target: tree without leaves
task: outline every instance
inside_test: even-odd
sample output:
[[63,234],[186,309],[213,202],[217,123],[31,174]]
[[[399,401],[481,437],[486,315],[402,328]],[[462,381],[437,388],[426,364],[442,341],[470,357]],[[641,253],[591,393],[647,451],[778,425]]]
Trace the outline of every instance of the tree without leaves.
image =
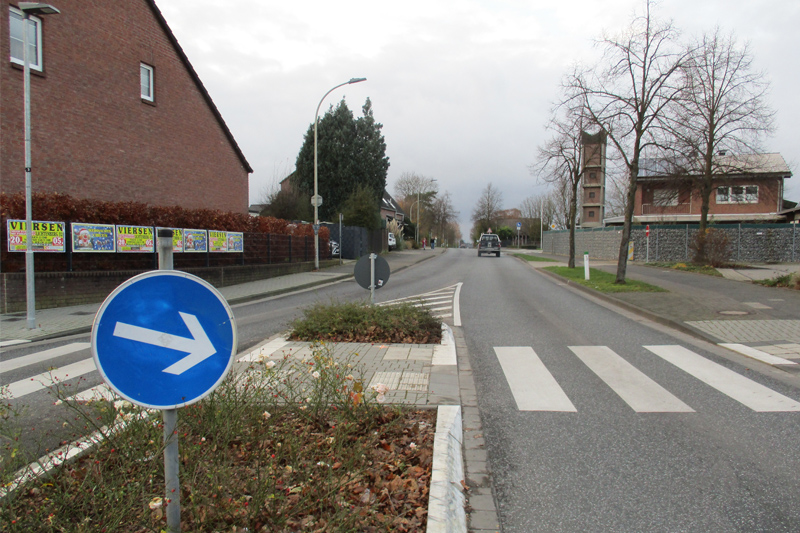
[[438,188],[436,180],[414,172],[404,172],[398,179],[395,185],[395,197],[408,215],[419,227],[419,234],[420,238],[432,229],[433,222],[431,210],[438,194]]
[[473,226],[472,236],[474,241],[478,240],[481,233],[485,233],[492,225],[496,227],[499,217],[499,213],[502,209],[502,193],[490,182],[483,191],[473,210],[472,216]]
[[[373,115],[371,102],[368,98],[362,108],[363,116],[356,120],[344,100],[319,119],[317,144],[318,168],[318,191],[324,201],[319,210],[320,219],[335,219],[345,201],[360,186],[369,187],[378,203],[385,188],[389,162],[385,154],[386,146],[381,131],[382,125],[376,122]],[[314,124],[311,123],[296,161],[296,185],[306,194],[313,194],[314,174]]]
[[567,203],[566,224],[570,231],[569,240],[569,247],[568,268],[575,268],[575,235],[578,205],[578,187],[584,171],[582,149],[584,132],[581,114],[568,113],[563,117],[553,116],[547,128],[553,132],[553,136],[545,145],[539,149],[539,161],[538,170],[543,180],[550,183],[559,182],[558,190],[563,191]]
[[541,232],[541,202],[539,198],[531,196],[524,199],[518,208],[521,214],[522,220],[520,221],[522,225],[521,230],[522,234],[526,235],[530,238],[532,243],[536,241],[540,236]]
[[436,198],[431,206],[432,222],[435,234],[444,238],[446,230],[455,220],[459,213],[454,209],[449,191],[444,194]]
[[726,174],[747,172],[747,158],[717,157],[720,151],[728,150],[737,153],[757,151],[759,140],[772,131],[774,114],[765,101],[769,86],[764,73],[752,71],[752,57],[747,46],[738,47],[733,36],[723,36],[719,28],[710,34],[706,34],[691,46],[689,59],[682,70],[685,88],[676,102],[677,111],[674,120],[669,124],[683,154],[697,154],[697,157],[679,157],[678,174],[690,177],[702,200],[698,242],[695,261],[705,262],[705,240],[711,196],[715,188],[715,181]]
[[605,48],[605,64],[582,72],[577,70],[567,77],[565,84],[567,95],[564,104],[576,112],[583,113],[588,123],[598,124],[624,160],[628,173],[624,221],[619,253],[616,283],[625,283],[627,260],[627,250],[630,239],[640,161],[643,150],[659,148],[658,136],[661,119],[667,108],[676,98],[680,90],[677,73],[684,63],[688,54],[675,45],[677,34],[671,23],[659,23],[651,17],[652,0],[646,0],[646,14],[634,19],[626,33],[616,38],[604,37],[601,43]]

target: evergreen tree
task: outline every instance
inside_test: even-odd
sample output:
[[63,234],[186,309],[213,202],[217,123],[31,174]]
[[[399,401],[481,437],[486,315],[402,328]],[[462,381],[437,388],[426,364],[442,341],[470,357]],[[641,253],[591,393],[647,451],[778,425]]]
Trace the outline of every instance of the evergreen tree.
[[[386,184],[389,161],[385,154],[386,146],[381,130],[383,125],[375,121],[370,100],[368,98],[362,109],[364,115],[357,120],[343,99],[335,108],[331,108],[319,121],[317,133],[318,181],[318,193],[323,197],[323,204],[319,209],[320,220],[334,220],[342,210],[345,202],[360,186],[368,188],[376,199],[377,209]],[[314,124],[311,123],[296,161],[296,183],[298,188],[308,194],[313,194],[314,172]]]

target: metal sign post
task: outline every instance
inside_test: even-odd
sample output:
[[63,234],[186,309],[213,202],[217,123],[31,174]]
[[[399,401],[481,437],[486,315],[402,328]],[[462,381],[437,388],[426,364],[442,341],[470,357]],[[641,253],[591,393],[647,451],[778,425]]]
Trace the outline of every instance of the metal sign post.
[[96,367],[109,387],[122,397],[139,406],[163,411],[164,437],[165,492],[167,528],[170,533],[180,533],[180,496],[177,409],[198,401],[210,394],[222,381],[231,367],[237,346],[237,335],[233,314],[226,300],[213,286],[193,275],[173,270],[172,230],[160,229],[158,233],[159,270],[143,273],[123,283],[109,295],[98,310],[92,327],[91,348]]
[[[167,529],[170,533],[180,533],[180,493],[179,470],[179,439],[177,429],[178,414],[176,409],[165,409],[162,413],[164,427],[163,432],[164,452],[165,494]],[[173,231],[169,229],[159,229],[157,234],[158,270],[173,270]]]
[[375,305],[374,293],[375,295],[375,258],[378,256],[374,253],[369,255],[370,263],[370,293],[371,305]]
[[646,227],[646,263],[649,263],[649,245],[650,227],[648,224]]
[[388,280],[390,275],[390,269],[387,261],[382,257],[376,254],[372,253],[368,256],[362,257],[356,264],[354,270],[354,276],[357,283],[363,288],[370,290],[370,296],[371,304],[374,305],[375,301],[374,293],[376,289],[382,288]]

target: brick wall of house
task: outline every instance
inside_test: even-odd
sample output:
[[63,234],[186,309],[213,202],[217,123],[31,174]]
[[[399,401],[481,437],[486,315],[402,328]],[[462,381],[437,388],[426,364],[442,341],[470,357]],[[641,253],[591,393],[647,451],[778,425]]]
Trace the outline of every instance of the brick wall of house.
[[[248,206],[248,169],[231,142],[162,27],[147,0],[74,0],[57,5],[62,13],[43,17],[43,73],[31,73],[33,190],[41,192],[60,192],[80,197],[114,201],[137,201],[155,205],[179,205],[189,208],[209,208],[246,214]],[[0,146],[0,190],[11,194],[24,190],[23,68],[10,62],[7,3],[0,28],[0,102],[2,106]],[[155,104],[143,102],[140,91],[140,62],[155,67]]]

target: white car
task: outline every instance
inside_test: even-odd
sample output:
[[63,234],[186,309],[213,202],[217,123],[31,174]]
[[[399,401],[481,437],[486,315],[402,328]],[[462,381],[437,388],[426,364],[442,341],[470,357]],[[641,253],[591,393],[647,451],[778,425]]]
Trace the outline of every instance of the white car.
[[388,248],[390,251],[395,249],[396,247],[396,238],[393,232],[388,232]]

